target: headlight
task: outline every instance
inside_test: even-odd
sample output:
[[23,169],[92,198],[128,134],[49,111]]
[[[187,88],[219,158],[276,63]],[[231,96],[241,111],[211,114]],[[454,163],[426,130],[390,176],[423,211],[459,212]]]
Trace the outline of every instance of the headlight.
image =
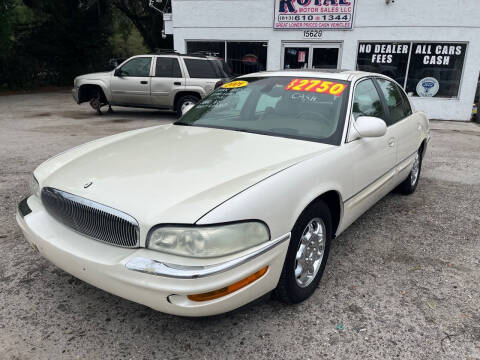
[[269,229],[265,224],[258,221],[246,222],[222,225],[202,226],[161,226],[151,231],[150,235],[147,242],[147,247],[150,249],[172,254],[191,257],[214,257],[223,256],[242,251],[265,242],[270,239]]
[[36,196],[40,197],[40,189],[39,184],[37,180],[33,174],[32,174],[29,181],[29,189],[31,194]]

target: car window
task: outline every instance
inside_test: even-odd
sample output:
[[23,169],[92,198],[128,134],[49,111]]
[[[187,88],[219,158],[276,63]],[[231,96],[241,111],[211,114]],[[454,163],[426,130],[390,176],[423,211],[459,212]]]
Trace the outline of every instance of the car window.
[[349,82],[334,79],[280,77],[243,77],[237,80],[223,85],[202,100],[181,118],[177,125],[183,125],[209,127],[262,134],[273,136],[287,137],[338,145],[342,136],[347,102],[349,97]]
[[120,68],[124,76],[139,77],[146,77],[150,76],[151,57],[138,57],[129,61]]
[[157,57],[156,61],[156,65],[155,76],[158,77],[179,78],[183,76],[182,75],[178,60],[178,59],[170,57]]
[[377,117],[386,120],[386,116],[384,108],[380,97],[374,84],[372,80],[368,79],[369,80],[364,80],[357,84],[355,90],[353,104],[353,108],[352,112],[355,119],[356,119],[360,116],[368,116]]
[[207,60],[195,59],[183,58],[188,71],[190,78],[219,78],[224,76],[220,76],[219,71],[213,62]]
[[376,79],[379,85],[387,104],[390,114],[390,121],[386,124],[391,125],[403,119],[409,115],[406,110],[402,96],[400,90],[396,84],[390,81],[383,79]]

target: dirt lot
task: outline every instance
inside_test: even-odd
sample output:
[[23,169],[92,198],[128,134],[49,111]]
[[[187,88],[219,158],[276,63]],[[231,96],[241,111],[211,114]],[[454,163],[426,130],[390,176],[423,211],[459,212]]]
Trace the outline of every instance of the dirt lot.
[[298,306],[287,306],[268,299],[230,314],[202,319],[189,319],[166,315],[106,293],[76,279],[47,262],[28,247],[14,220],[17,203],[27,190],[26,182],[30,173],[40,162],[61,151],[96,138],[130,129],[156,125],[173,119],[172,115],[154,111],[118,109],[114,114],[98,116],[87,106],[77,106],[65,92],[0,97],[0,359],[189,359],[262,359],[372,358],[385,359],[480,359],[480,127],[472,123],[432,122],[432,138],[417,191],[412,197],[390,194],[363,216],[334,242],[324,278],[313,297]]

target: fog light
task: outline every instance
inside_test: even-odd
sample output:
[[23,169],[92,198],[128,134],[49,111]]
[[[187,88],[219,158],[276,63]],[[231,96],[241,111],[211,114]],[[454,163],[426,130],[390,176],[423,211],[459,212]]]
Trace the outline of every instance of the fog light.
[[199,302],[203,301],[207,301],[219,298],[225,296],[238,290],[252,283],[261,277],[267,272],[268,266],[266,266],[253,274],[235,283],[221,289],[220,289],[205,293],[192,295],[188,295],[188,299]]

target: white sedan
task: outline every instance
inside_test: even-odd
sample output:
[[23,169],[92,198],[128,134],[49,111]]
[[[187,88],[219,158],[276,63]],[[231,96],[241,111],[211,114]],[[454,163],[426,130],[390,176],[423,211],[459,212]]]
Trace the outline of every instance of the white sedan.
[[177,123],[132,131],[90,142],[56,156],[40,165],[33,173],[31,195],[20,202],[16,218],[27,239],[45,258],[72,275],[106,291],[166,313],[188,316],[206,316],[230,311],[270,292],[286,303],[298,303],[312,295],[324,272],[331,242],[365,211],[393,189],[409,195],[416,189],[429,136],[429,123],[424,113],[414,111],[403,89],[392,79],[378,74],[348,71],[328,72],[306,71],[283,71],[251,74],[224,85],[192,108],[185,108],[183,117]]

